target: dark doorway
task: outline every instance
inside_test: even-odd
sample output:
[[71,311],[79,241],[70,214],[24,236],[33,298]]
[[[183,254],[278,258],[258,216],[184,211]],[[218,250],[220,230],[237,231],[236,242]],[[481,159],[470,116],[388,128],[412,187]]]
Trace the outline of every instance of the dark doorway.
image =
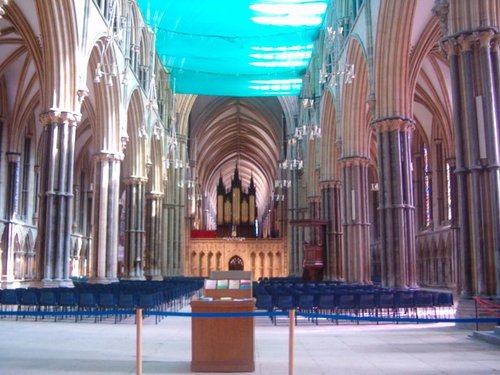
[[242,259],[238,256],[233,256],[229,261],[229,270],[232,271],[243,271],[244,269],[244,263]]

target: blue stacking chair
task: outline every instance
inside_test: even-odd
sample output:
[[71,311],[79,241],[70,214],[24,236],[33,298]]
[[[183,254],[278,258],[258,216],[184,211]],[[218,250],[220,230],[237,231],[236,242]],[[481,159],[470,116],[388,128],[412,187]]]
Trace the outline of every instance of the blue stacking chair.
[[423,310],[425,315],[429,317],[429,309],[432,313],[432,317],[435,318],[437,317],[436,310],[434,303],[434,296],[432,292],[426,291],[419,291],[414,291],[414,301],[416,313],[416,317],[419,317],[418,313]]
[[434,305],[439,313],[441,317],[443,312],[447,312],[448,313],[443,315],[446,317],[450,317],[454,314],[450,314],[450,310],[453,308],[454,304],[453,294],[452,293],[444,292],[439,292],[434,294],[434,299],[433,297]]
[[[105,312],[111,311],[116,309],[117,303],[117,299],[115,295],[112,291],[103,291],[98,294],[97,299],[97,307],[100,311],[104,313]],[[98,320],[102,321],[103,319],[103,315],[100,315],[100,319]],[[108,316],[110,315],[105,315]]]
[[[373,316],[376,309],[376,296],[374,292],[364,291],[358,295],[358,314],[362,316],[366,315],[371,316]],[[359,320],[358,323],[359,325]]]
[[[81,312],[93,312],[97,311],[98,303],[97,305],[97,300],[94,294],[94,293],[87,291],[88,292],[83,292],[79,294],[78,305],[78,311]],[[98,317],[96,314],[95,317],[94,322],[97,322]],[[83,314],[79,316],[81,321],[83,318]],[[77,315],[75,321],[77,321],[78,316]]]
[[[120,293],[118,297],[117,308],[119,310],[133,310],[136,308],[136,304],[134,295],[135,294],[122,292],[123,293]],[[124,317],[128,317],[128,314],[122,313],[118,314],[117,314],[115,318],[115,322],[123,320]]]
[[376,305],[377,307],[376,316],[387,317],[395,317],[394,302],[394,293],[391,291],[382,291],[377,293],[376,298]]
[[[264,310],[270,313],[274,310],[273,300],[271,295],[262,293],[260,293],[255,295],[256,301],[256,309],[260,310]],[[270,319],[272,323],[274,323],[274,319],[273,315],[269,315]]]
[[15,311],[19,310],[19,306],[20,298],[18,291],[14,289],[5,289],[0,291],[0,307],[3,313],[4,312],[11,311]]
[[[275,307],[275,309],[283,311],[288,311],[294,308],[295,307],[293,299],[293,296],[290,294],[277,294],[273,299],[273,303]],[[275,326],[277,323],[277,319],[275,319],[274,322]]]
[[[40,311],[45,312],[55,312],[58,308],[58,301],[57,296],[56,289],[50,288],[41,289],[39,295],[39,301]],[[54,316],[54,321],[58,320],[57,319],[57,315]],[[42,314],[42,320],[44,317]]]
[[[23,311],[34,312],[39,312],[39,304],[38,291],[33,288],[29,288],[27,289],[21,289],[20,296],[19,304],[19,308]],[[37,315],[35,315],[35,321],[38,319]],[[27,317],[23,314],[23,318]]]
[[[336,299],[336,310],[337,314],[356,314],[357,310],[357,295],[353,292],[343,292],[335,295]],[[338,326],[338,319],[336,319],[336,323]]]
[[[78,304],[78,293],[76,290],[69,288],[61,288],[58,292],[59,309],[63,312],[67,312],[76,311]],[[65,317],[64,314],[60,316],[62,320]]]
[[[155,293],[141,293],[139,296],[138,303],[136,307],[140,308],[144,310],[153,310],[156,308],[157,304]],[[158,315],[155,315],[155,325],[158,321]]]
[[398,316],[407,315],[409,318],[416,310],[415,306],[414,293],[412,290],[404,290],[400,291],[396,291],[394,301],[394,305],[395,311]]
[[[316,296],[316,301],[315,303],[317,311],[320,314],[328,314],[333,315],[335,311],[335,297],[333,293],[321,293]],[[318,325],[318,320],[316,322]]]
[[[312,294],[300,294],[295,297],[297,298],[296,299],[295,306],[298,312],[307,313],[311,314],[315,312],[315,308],[314,295]],[[306,318],[316,324],[317,324],[317,318],[315,319],[311,317]],[[295,323],[296,325],[298,321],[297,318],[297,313],[295,316]]]

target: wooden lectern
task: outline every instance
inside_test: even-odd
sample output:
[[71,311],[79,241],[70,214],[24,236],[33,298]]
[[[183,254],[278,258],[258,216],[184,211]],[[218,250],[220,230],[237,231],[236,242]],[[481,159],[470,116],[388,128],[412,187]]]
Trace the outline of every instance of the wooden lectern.
[[[192,317],[192,354],[191,371],[198,372],[251,372],[255,371],[254,356],[254,317]],[[192,313],[239,313],[243,312],[250,313],[255,310],[255,302],[252,297],[251,278],[251,273],[242,271],[228,271],[222,273],[212,274],[210,279],[205,282],[204,295],[202,299],[191,301]],[[233,289],[228,289],[230,284]],[[224,288],[227,282],[228,288]],[[216,285],[213,289],[214,281]],[[217,288],[218,283],[221,287]]]

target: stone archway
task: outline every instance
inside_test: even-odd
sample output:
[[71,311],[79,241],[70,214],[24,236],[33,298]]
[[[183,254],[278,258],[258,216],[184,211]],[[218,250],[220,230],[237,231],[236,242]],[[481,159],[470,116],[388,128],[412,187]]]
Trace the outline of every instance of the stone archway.
[[243,271],[244,269],[244,262],[242,258],[238,256],[233,256],[229,261],[228,265],[228,269],[231,271]]

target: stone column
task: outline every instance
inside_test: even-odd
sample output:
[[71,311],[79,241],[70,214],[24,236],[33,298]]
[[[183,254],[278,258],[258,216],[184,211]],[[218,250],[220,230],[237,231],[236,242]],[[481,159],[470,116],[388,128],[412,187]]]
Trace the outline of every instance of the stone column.
[[144,280],[144,274],[143,270],[145,259],[144,258],[145,232],[144,223],[145,201],[145,187],[146,179],[139,177],[130,177],[124,181],[126,185],[126,197],[125,210],[126,214],[125,227],[125,252],[124,271],[126,279],[137,280]]
[[412,178],[411,171],[411,139],[414,128],[413,120],[397,117],[374,120],[371,125],[377,136],[378,148],[379,190],[379,204],[381,247],[381,275],[383,286],[397,288],[416,287],[415,216],[415,210],[413,200]]
[[154,280],[162,280],[162,272],[161,268],[162,260],[161,252],[162,238],[161,239],[162,230],[161,226],[162,222],[162,208],[163,194],[159,193],[148,193],[146,196],[146,240],[145,263],[145,276]]
[[2,270],[6,282],[12,282],[15,278],[15,274],[14,270],[15,266],[15,259],[14,254],[15,244],[15,240],[14,236],[15,232],[15,221],[17,218],[19,202],[20,169],[20,164],[21,154],[13,152],[7,152],[8,168],[8,198],[7,205],[8,215],[6,224],[4,229],[6,234],[4,247],[3,251],[7,254],[3,254],[5,270]]
[[347,271],[346,276],[346,280],[350,282],[365,283],[371,283],[371,264],[369,222],[368,197],[369,188],[368,183],[368,171],[369,159],[362,157],[345,157],[339,160],[342,164],[343,184],[342,198],[343,204],[343,225],[344,229],[343,244]]
[[162,227],[163,243],[163,247],[161,261],[161,265],[162,273],[165,277],[166,275],[170,276],[173,275],[173,266],[174,230],[174,204],[164,204],[163,208],[164,212],[163,218],[164,218]]
[[17,217],[19,206],[20,179],[20,164],[21,154],[14,152],[7,152],[9,180],[9,192],[8,211],[9,219],[16,219]]
[[460,249],[459,236],[458,216],[457,175],[455,174],[456,164],[456,158],[450,158],[447,160],[450,170],[450,188],[451,210],[451,225],[452,237],[451,269],[452,273],[451,278],[451,286],[455,286],[459,291],[461,288],[459,283],[461,266],[459,260]]
[[91,281],[102,283],[114,282],[118,280],[117,275],[119,224],[119,193],[120,167],[123,157],[121,154],[112,154],[103,152],[99,154],[94,155],[94,191],[92,217],[93,228],[92,229],[92,247],[88,261],[90,266],[90,275]]
[[[303,247],[305,239],[304,231],[304,227],[293,225],[288,232],[288,249],[290,255],[288,261],[289,276],[302,276]],[[303,170],[297,170],[291,175],[292,187],[287,192],[289,201],[288,208],[288,216],[290,220],[300,220],[305,218],[305,209],[300,207],[301,203],[301,193],[305,193],[302,187],[302,182]]]
[[329,220],[326,230],[326,255],[325,278],[331,280],[345,280],[345,270],[344,272],[345,263],[342,245],[343,231],[342,233],[341,210],[341,193],[340,189],[341,185],[340,181],[322,182],[321,193],[322,202],[321,207],[321,218]]
[[[315,196],[313,197],[308,197],[307,201],[308,203],[308,219],[318,219],[320,216],[320,196]],[[324,242],[324,238],[322,236],[323,229],[316,226],[312,226],[307,229],[309,233],[309,243],[314,244],[321,244]]]
[[498,92],[500,77],[500,61],[498,49],[499,33],[492,30],[471,31],[469,30],[445,39],[443,46],[447,51],[450,64],[454,117],[453,121],[455,137],[458,214],[460,261],[460,292],[463,297],[478,295],[500,296],[500,291],[500,197],[500,126],[498,122],[500,115],[500,96]]
[[74,113],[53,109],[41,115],[41,122],[44,127],[41,144],[42,149],[41,158],[44,162],[41,166],[40,181],[40,219],[38,234],[39,251],[37,279],[41,279],[43,284],[52,285],[72,285],[70,278],[71,235],[73,212],[73,177],[76,127],[78,118]]

